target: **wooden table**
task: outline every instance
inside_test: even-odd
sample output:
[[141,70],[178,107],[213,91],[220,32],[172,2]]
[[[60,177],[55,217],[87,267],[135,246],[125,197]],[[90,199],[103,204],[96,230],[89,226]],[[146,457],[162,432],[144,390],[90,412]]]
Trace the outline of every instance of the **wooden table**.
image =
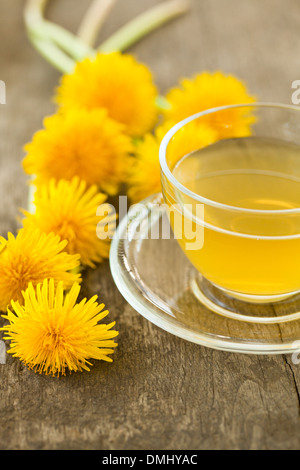
[[[300,449],[300,366],[293,364],[289,356],[269,356],[241,355],[211,350],[182,340],[155,327],[131,308],[119,293],[112,279],[107,262],[85,276],[84,289],[87,296],[97,293],[109,308],[111,318],[116,320],[120,334],[113,364],[95,361],[91,372],[74,374],[58,379],[38,375],[28,370],[16,359],[9,357],[6,365],[0,365],[0,449],[148,449]],[[250,89],[260,100],[291,103],[291,82],[300,78],[300,51],[299,47],[300,3],[296,0],[250,0],[193,0],[191,13],[167,25],[146,38],[130,50],[151,67],[162,92],[178,82],[181,76],[190,76],[205,69],[212,70],[220,69],[246,80]],[[22,19],[23,0],[0,0],[0,79],[5,81],[7,88],[7,105],[0,105],[0,184],[1,190],[0,223],[1,235],[17,229],[16,215],[19,207],[25,207],[27,194],[26,179],[20,165],[23,155],[22,147],[41,126],[43,117],[55,110],[51,98],[60,75],[37,54],[27,40]],[[89,0],[52,0],[47,15],[75,32]],[[99,42],[127,20],[146,8],[159,2],[155,0],[119,0],[118,5],[100,34]]]

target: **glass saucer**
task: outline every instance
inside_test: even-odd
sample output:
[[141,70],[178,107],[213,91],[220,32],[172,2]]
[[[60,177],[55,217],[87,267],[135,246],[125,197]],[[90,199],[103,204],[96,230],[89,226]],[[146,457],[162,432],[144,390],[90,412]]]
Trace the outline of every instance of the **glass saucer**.
[[[197,292],[199,285],[205,290],[205,282],[183,253],[170,229],[169,236],[165,236],[166,227],[169,227],[168,220],[160,194],[156,194],[129,208],[127,216],[122,219],[112,242],[110,254],[110,265],[113,278],[120,292],[133,308],[152,323],[172,334],[192,342],[215,349],[234,352],[258,354],[276,354],[291,353],[300,350],[300,319],[281,323],[260,323],[237,320],[216,313],[202,303]],[[266,318],[282,317],[289,314],[289,301],[280,301],[270,305],[257,305],[245,302],[240,303],[246,311],[241,311],[248,319],[250,310],[252,318],[256,315],[260,318],[263,314]],[[300,294],[291,300],[291,310],[300,300]],[[235,308],[239,300],[232,297],[231,301]],[[213,299],[214,292],[209,293]]]

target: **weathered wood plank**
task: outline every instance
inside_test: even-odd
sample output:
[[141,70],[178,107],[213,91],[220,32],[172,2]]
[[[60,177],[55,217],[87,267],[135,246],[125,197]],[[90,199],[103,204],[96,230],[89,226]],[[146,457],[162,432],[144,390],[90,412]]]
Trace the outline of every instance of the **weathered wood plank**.
[[[91,373],[74,374],[58,380],[36,375],[24,368],[20,362],[9,357],[6,365],[0,365],[0,449],[300,449],[299,394],[300,368],[284,356],[249,356],[218,352],[191,344],[162,331],[145,320],[126,303],[118,292],[111,277],[107,262],[95,270],[86,272],[84,288],[87,295],[98,293],[111,310],[111,318],[116,320],[120,332],[119,345],[112,364],[95,362]],[[162,92],[181,78],[205,69],[214,70],[218,69],[235,74],[248,82],[251,91],[261,99],[290,103],[292,80],[299,79],[300,59],[297,42],[300,4],[295,0],[264,2],[257,0],[238,2],[234,0],[192,0],[193,12],[152,34],[132,49],[139,59],[146,62],[153,70]],[[25,207],[27,194],[26,179],[20,166],[23,145],[41,125],[44,116],[54,110],[50,100],[60,75],[36,53],[26,39],[22,19],[23,0],[0,1],[1,21],[0,38],[0,78],[7,83],[7,105],[0,105],[0,234],[18,228],[15,217],[19,207]],[[54,0],[49,9],[49,17],[75,31],[88,0]],[[158,2],[153,0],[119,2],[99,38],[103,39],[133,15]]]

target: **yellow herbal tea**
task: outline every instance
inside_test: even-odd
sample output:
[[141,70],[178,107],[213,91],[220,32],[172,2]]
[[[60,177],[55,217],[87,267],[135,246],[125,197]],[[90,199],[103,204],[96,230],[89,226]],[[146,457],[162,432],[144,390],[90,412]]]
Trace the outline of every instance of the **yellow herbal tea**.
[[[182,194],[175,203],[181,207],[188,205],[189,209],[183,217],[183,211],[178,212],[182,215],[170,218],[174,233],[185,253],[195,267],[210,281],[220,287],[235,292],[253,295],[277,295],[300,290],[300,214],[294,210],[300,208],[300,147],[275,139],[265,139],[256,137],[224,140],[182,158],[173,169],[173,174],[179,182],[198,195],[209,200],[204,206],[204,217],[195,219],[197,201]],[[201,225],[204,237],[203,247],[199,249],[187,249],[190,237],[185,236],[183,227],[186,216],[193,220],[193,226]]]

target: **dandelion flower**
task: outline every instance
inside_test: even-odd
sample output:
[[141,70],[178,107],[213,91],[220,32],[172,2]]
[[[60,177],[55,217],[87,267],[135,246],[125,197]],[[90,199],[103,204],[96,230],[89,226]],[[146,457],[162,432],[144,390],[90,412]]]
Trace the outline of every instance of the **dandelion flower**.
[[159,150],[159,143],[156,137],[149,133],[145,135],[144,140],[137,146],[135,158],[132,158],[132,162],[128,169],[128,176],[127,183],[128,187],[127,194],[132,203],[136,203],[149,196],[160,191],[160,169],[158,152]]
[[56,283],[63,281],[65,289],[70,288],[74,282],[80,280],[80,275],[70,272],[79,266],[80,260],[79,255],[71,255],[63,251],[67,245],[67,241],[60,241],[60,237],[52,233],[48,234],[42,233],[39,229],[29,230],[22,228],[16,237],[9,232],[7,240],[2,237],[0,239],[0,310],[5,311],[11,300],[22,302],[23,298],[22,291],[26,289],[30,282],[35,286],[46,278],[53,278]]
[[[156,129],[155,135],[149,133],[145,136],[144,140],[137,144],[135,157],[132,160],[128,172],[128,195],[132,202],[136,203],[150,195],[161,191],[159,152],[160,143],[167,132],[173,125],[169,121]],[[178,160],[192,151],[199,149],[216,141],[217,137],[216,133],[209,127],[205,125],[197,125],[193,122],[178,130],[168,145],[168,163],[172,168]]]
[[[190,80],[186,79],[182,80],[181,86],[170,90],[166,97],[171,107],[165,110],[165,119],[178,122],[192,115],[205,110],[225,105],[242,104],[246,104],[254,102],[255,98],[249,94],[244,83],[233,76],[227,76],[219,72],[211,73],[205,72]],[[217,129],[219,134],[219,138],[230,137],[242,137],[250,135],[250,126],[254,121],[250,108],[246,107],[243,109],[230,109],[221,113],[208,115],[201,118],[201,123],[207,123]]]
[[36,175],[36,184],[46,183],[53,178],[57,180],[62,179],[70,180],[75,176],[86,181],[88,185],[96,184],[103,190],[109,194],[115,194],[124,176],[128,161],[128,156],[132,148],[130,138],[123,133],[123,126],[109,118],[105,110],[86,111],[76,109],[62,115],[56,114],[45,119],[44,128],[36,133],[30,143],[25,146],[26,156],[23,162],[23,167],[28,174]]
[[152,75],[147,66],[138,62],[132,55],[115,52],[107,54],[98,54],[94,59],[88,58],[77,64],[74,73],[63,76],[60,86],[57,91],[56,99],[62,110],[76,107],[80,107],[90,110],[101,108],[105,108],[111,118],[125,125],[127,133],[132,136],[140,136],[153,128],[157,117],[157,109],[155,103],[158,92],[156,87],[153,83]]
[[[35,195],[34,203],[35,207],[35,213],[33,214],[23,211],[26,217],[23,221],[24,228],[31,229],[37,228],[46,233],[54,233],[60,236],[61,239],[68,241],[65,251],[71,254],[80,253],[81,263],[95,268],[95,263],[102,262],[104,258],[108,258],[109,253],[110,241],[116,222],[115,213],[111,213],[111,206],[108,204],[104,204],[107,196],[99,192],[95,185],[88,188],[85,182],[74,176],[73,181],[59,180],[58,182],[51,180],[49,184],[39,188]],[[102,237],[97,236],[96,230],[101,223],[105,224]],[[100,208],[103,214],[108,213],[106,217],[101,217],[96,215]]]
[[112,360],[108,355],[114,352],[113,348],[118,345],[111,339],[118,335],[117,331],[111,330],[115,323],[106,324],[98,323],[108,314],[107,310],[103,311],[104,305],[96,302],[97,296],[92,297],[88,302],[85,298],[80,303],[76,303],[80,290],[79,284],[75,283],[65,297],[62,281],[55,287],[54,279],[46,280],[42,283],[38,283],[35,290],[31,283],[23,293],[24,301],[23,307],[17,302],[12,302],[12,310],[8,309],[7,313],[4,317],[9,321],[9,325],[2,328],[6,333],[5,339],[11,341],[9,353],[18,358],[30,369],[42,374],[57,376],[66,374],[66,370],[77,372],[85,370],[89,371],[91,366],[90,359],[97,359],[112,362]]

